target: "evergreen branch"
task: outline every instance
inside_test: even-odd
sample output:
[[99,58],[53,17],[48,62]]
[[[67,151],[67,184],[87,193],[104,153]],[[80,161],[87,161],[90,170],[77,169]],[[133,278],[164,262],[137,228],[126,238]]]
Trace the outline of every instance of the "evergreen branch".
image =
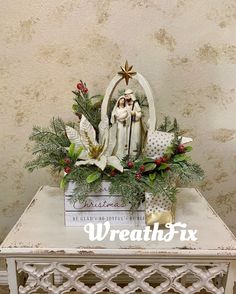
[[164,121],[158,128],[159,131],[168,132],[172,132],[178,135],[180,131],[179,126],[176,119],[175,118],[173,122],[172,122],[168,116],[167,115],[164,119]]
[[79,98],[78,95],[75,99],[76,103],[77,103],[81,110],[80,111],[87,119],[88,120],[92,123],[93,119],[89,112],[87,111],[86,107],[84,107],[82,103],[81,104],[78,98]]
[[187,161],[183,162],[175,163],[171,164],[171,169],[172,173],[176,174],[178,177],[181,184],[186,184],[196,180],[202,180],[204,176],[204,172],[198,164],[190,162],[191,161]]
[[67,157],[67,152],[66,147],[70,147],[70,142],[66,135],[66,129],[65,124],[62,119],[58,118],[53,118],[50,124],[50,128],[43,128],[36,126],[33,129],[33,131],[29,139],[35,142],[33,149],[33,154],[37,155],[36,159],[26,163],[26,167],[30,172],[37,168],[42,168],[48,166],[52,166],[54,171],[61,171],[63,168],[63,158]]

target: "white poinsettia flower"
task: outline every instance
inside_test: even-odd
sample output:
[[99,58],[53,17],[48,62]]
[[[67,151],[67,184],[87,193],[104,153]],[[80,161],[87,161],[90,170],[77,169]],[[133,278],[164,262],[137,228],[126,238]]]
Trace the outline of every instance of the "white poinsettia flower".
[[93,127],[87,119],[82,115],[81,122],[80,120],[79,132],[71,127],[66,126],[66,132],[69,139],[72,143],[74,143],[76,148],[80,148],[82,146],[84,149],[75,165],[79,166],[84,165],[95,165],[102,170],[104,170],[106,166],[111,166],[120,171],[123,172],[123,167],[120,162],[120,161],[116,156],[112,156],[109,149],[108,136],[104,141],[103,145],[100,145],[96,140],[96,135],[95,131]]

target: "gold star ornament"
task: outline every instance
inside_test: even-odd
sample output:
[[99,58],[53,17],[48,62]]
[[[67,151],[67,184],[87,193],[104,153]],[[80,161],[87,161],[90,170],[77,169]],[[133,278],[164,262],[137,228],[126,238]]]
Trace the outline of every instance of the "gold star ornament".
[[129,79],[132,79],[135,74],[136,76],[136,72],[134,71],[132,71],[133,66],[129,66],[129,65],[127,60],[124,67],[122,65],[121,67],[121,71],[118,72],[118,74],[122,76],[123,79],[125,79],[126,83],[127,86],[129,82]]

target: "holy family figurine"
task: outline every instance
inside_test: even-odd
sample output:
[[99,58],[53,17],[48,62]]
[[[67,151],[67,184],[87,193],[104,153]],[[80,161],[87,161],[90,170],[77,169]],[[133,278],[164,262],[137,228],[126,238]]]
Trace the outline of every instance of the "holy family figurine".
[[120,159],[127,155],[130,156],[137,156],[140,154],[142,146],[142,125],[141,121],[142,117],[142,113],[140,105],[131,89],[127,89],[124,94],[118,98],[116,103],[112,111],[111,118],[111,124],[117,124],[116,133],[116,145],[112,155],[116,155]]

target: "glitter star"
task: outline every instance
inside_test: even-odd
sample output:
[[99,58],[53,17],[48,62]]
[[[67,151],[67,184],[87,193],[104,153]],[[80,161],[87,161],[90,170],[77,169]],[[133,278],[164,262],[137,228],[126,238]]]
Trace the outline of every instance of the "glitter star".
[[131,76],[136,75],[136,72],[132,71],[133,66],[129,66],[128,63],[128,61],[126,61],[124,68],[122,65],[121,67],[121,71],[120,71],[117,73],[123,77],[121,78],[124,78],[126,82],[126,84],[127,86],[129,82],[129,78],[130,79],[134,78]]

